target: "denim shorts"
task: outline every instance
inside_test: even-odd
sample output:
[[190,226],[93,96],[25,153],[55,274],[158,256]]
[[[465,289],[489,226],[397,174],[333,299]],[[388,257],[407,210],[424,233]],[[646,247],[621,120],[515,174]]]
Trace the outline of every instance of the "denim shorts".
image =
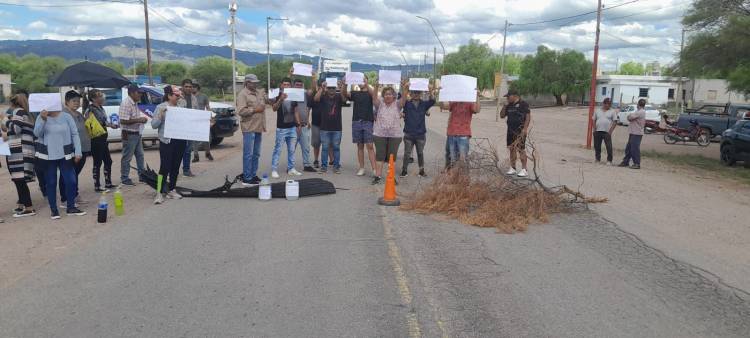
[[354,144],[369,144],[374,142],[373,137],[373,122],[369,121],[352,121],[352,136]]

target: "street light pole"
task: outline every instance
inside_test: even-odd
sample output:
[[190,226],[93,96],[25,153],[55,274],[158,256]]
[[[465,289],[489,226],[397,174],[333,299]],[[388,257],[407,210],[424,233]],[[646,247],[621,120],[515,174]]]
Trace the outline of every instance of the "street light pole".
[[419,16],[415,16],[427,22],[438,41],[441,46],[442,50],[443,57],[443,61],[444,63],[446,53],[445,48],[441,40],[430,20],[425,17]]
[[499,121],[500,104],[500,100],[502,89],[502,85],[504,77],[505,56],[506,50],[507,33],[509,24],[506,18],[505,23],[503,37],[502,54],[501,58],[500,81],[498,85],[496,96],[497,97],[496,122]]
[[271,94],[270,93],[271,91],[270,84],[271,80],[270,59],[270,21],[274,20],[279,21],[289,20],[286,18],[273,18],[269,16],[269,17],[266,18],[267,24],[267,89],[267,93]]
[[235,38],[236,30],[235,19],[236,13],[238,9],[237,1],[233,0],[229,7],[230,14],[231,40],[232,71],[231,84],[232,85],[233,101],[235,108],[237,105],[236,80],[237,73],[236,68],[236,61]]

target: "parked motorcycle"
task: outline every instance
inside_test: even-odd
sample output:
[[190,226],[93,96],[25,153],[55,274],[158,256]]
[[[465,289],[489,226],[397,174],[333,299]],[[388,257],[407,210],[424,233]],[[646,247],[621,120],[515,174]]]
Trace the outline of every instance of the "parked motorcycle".
[[661,118],[661,122],[658,122],[650,120],[645,120],[645,126],[644,131],[646,134],[661,133],[666,133],[669,129],[671,127],[675,125],[675,122],[669,121],[668,117],[665,113]]
[[710,132],[701,128],[699,124],[695,119],[690,119],[690,128],[685,129],[670,125],[664,136],[664,142],[667,144],[675,144],[682,141],[684,145],[688,142],[696,142],[699,146],[706,147],[710,145],[711,139]]

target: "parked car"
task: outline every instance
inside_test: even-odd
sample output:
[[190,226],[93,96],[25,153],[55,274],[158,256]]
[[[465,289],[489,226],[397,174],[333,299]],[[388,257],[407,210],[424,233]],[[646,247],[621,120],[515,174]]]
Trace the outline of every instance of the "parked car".
[[214,146],[220,144],[224,138],[232,136],[239,128],[239,120],[235,113],[235,108],[230,105],[222,103],[211,102],[210,106],[213,113],[214,123],[211,128],[210,139],[211,137],[211,145]]
[[706,105],[694,110],[689,110],[679,116],[677,122],[677,126],[681,128],[687,128],[690,124],[691,119],[697,120],[701,128],[706,130],[713,136],[721,136],[724,131],[733,127],[738,120],[742,120],[750,111],[750,105],[742,105],[728,104],[726,105]]
[[[215,123],[211,128],[211,141],[212,145],[217,145],[221,143],[225,137],[231,137],[239,126],[239,122],[235,114],[235,110],[232,106],[216,102],[209,102]],[[146,91],[138,105],[149,121],[144,127],[143,136],[144,143],[149,142],[153,145],[158,141],[158,131],[152,128],[150,122],[152,116],[157,105],[163,101],[163,88],[159,87],[145,86],[140,86]],[[105,89],[104,92],[106,96],[104,108],[108,115],[118,114],[119,108],[122,98],[127,95],[126,89]],[[121,133],[119,129],[114,129],[108,128],[108,142],[121,142]]]
[[730,167],[740,160],[744,162],[745,167],[750,167],[750,119],[743,120],[737,121],[733,127],[727,130],[722,134],[722,138],[720,151],[721,161]]
[[[630,124],[626,117],[637,110],[637,105],[633,104],[628,105],[619,111],[617,115],[617,120],[618,124],[626,126]],[[660,122],[661,116],[660,111],[655,108],[651,105],[645,105],[646,115],[646,120],[651,121]]]

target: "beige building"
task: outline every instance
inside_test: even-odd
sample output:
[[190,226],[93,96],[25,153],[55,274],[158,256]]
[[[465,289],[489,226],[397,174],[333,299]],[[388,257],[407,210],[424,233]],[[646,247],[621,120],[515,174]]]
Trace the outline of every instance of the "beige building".
[[12,89],[11,74],[0,74],[0,103],[4,104],[8,102],[12,93]]
[[729,91],[727,82],[722,79],[695,79],[686,82],[684,94],[686,101],[694,107],[698,107],[704,104],[719,104],[736,103],[745,104],[750,103],[749,97],[737,92]]

